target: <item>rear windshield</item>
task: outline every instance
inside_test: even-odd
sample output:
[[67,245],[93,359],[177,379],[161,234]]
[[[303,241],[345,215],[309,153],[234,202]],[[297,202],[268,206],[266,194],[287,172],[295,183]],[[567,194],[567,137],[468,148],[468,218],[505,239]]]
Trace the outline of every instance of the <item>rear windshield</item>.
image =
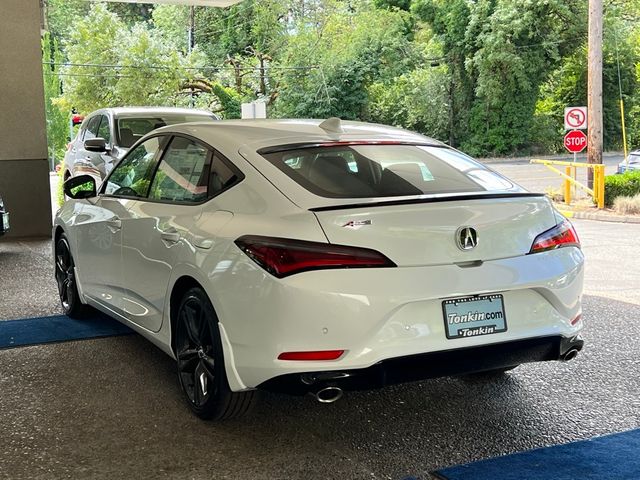
[[214,116],[191,114],[159,114],[157,115],[142,117],[122,117],[117,120],[117,125],[119,144],[122,147],[129,148],[140,138],[151,131],[169,125],[190,122],[199,122],[209,120],[215,120]]
[[460,152],[444,147],[408,145],[360,145],[344,145],[318,146],[261,154],[268,160],[299,184],[311,192],[320,196],[334,198],[353,198],[384,197],[509,190],[515,188],[511,182]]

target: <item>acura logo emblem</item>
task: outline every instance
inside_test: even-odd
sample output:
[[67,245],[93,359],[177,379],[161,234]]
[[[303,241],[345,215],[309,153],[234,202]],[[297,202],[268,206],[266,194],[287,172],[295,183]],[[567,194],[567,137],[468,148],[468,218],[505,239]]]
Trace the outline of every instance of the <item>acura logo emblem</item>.
[[478,243],[478,235],[475,229],[471,227],[462,227],[457,230],[456,235],[456,242],[458,246],[461,250],[470,250],[476,247]]

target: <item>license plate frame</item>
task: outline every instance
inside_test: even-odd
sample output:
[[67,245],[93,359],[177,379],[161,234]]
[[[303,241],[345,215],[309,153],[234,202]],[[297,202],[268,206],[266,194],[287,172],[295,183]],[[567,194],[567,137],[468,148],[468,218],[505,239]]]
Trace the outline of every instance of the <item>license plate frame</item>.
[[442,301],[443,317],[446,337],[450,340],[464,338],[468,338],[506,332],[507,328],[507,322],[503,294],[485,294],[447,299]]

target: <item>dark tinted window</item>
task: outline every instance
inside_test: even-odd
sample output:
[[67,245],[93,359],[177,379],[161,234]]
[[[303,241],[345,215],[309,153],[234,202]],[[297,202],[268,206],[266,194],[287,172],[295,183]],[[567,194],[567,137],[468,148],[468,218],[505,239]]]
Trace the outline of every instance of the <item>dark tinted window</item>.
[[401,196],[431,194],[507,190],[515,186],[509,181],[470,158],[455,150],[439,147],[404,145],[344,145],[322,146],[262,154],[272,163],[305,188],[318,195],[336,198],[355,198]]
[[237,181],[238,177],[234,171],[227,165],[220,155],[216,152],[213,157],[213,159],[210,173],[209,186],[209,197],[213,196],[229,187]]
[[97,131],[97,137],[104,138],[106,143],[109,144],[110,142],[110,128],[108,116],[102,115],[99,127]]
[[119,162],[108,179],[103,192],[108,195],[132,197],[146,197],[147,195],[156,164],[156,155],[163,141],[163,137],[153,137],[140,144]]
[[190,122],[198,122],[212,120],[216,119],[212,116],[193,114],[158,114],[160,115],[133,117],[122,117],[117,120],[117,125],[119,145],[126,148],[130,147],[139,139],[150,131],[169,125]]
[[192,140],[181,137],[174,137],[164,155],[152,184],[149,199],[182,202],[201,202],[207,198],[209,161],[211,153],[208,149]]

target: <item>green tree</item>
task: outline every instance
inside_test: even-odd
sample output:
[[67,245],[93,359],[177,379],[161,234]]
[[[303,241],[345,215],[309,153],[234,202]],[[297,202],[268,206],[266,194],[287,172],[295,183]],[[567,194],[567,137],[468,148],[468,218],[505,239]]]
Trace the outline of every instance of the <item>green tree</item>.
[[61,95],[62,83],[58,74],[60,66],[54,65],[62,63],[62,55],[57,41],[48,34],[44,34],[42,41],[43,63],[43,77],[45,100],[46,124],[48,148],[48,155],[54,165],[59,163],[63,159],[67,142],[68,142],[70,115],[69,111],[62,108],[56,103],[56,99]]
[[361,10],[350,11],[343,5],[330,12],[318,23],[310,24],[303,22],[296,26],[296,35],[290,38],[287,47],[276,64],[278,91],[273,114],[283,117],[305,117],[322,118],[337,116],[346,119],[366,119],[368,115],[369,94],[367,88],[376,81],[388,81],[400,75],[415,64],[417,54],[410,41],[406,12],[376,10],[364,5]]

